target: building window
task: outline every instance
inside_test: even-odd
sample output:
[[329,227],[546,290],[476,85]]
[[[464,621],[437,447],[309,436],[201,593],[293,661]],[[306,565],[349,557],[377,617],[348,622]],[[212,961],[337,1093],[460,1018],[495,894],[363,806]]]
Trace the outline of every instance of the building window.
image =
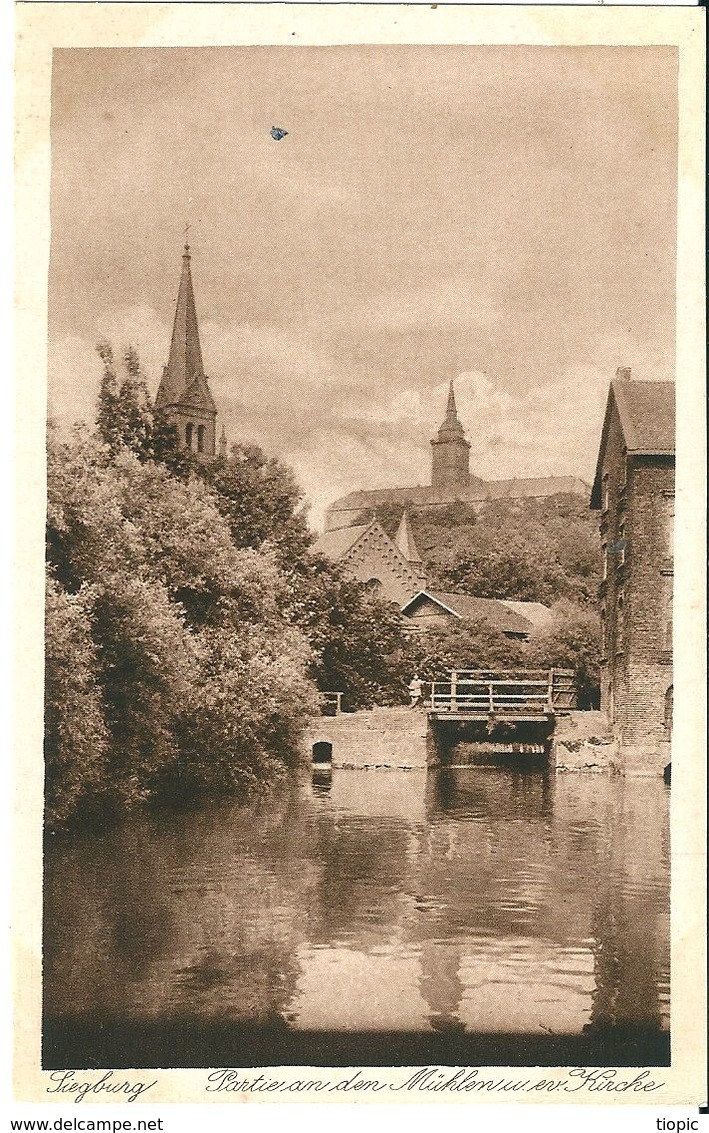
[[664,728],[667,734],[667,738],[671,737],[673,718],[673,685],[670,685],[666,692],[664,700]]
[[607,512],[609,508],[610,491],[609,484],[609,475],[607,473],[603,475],[602,482],[602,508],[603,512]]
[[625,523],[621,523],[619,527],[618,550],[618,560],[617,558],[618,565],[624,565],[626,558],[626,530]]
[[667,545],[669,558],[673,558],[674,538],[674,529],[675,507],[674,494],[667,499]]
[[619,490],[623,490],[626,486],[627,480],[627,450],[624,449],[621,456]]
[[624,649],[625,619],[625,613],[624,592],[620,591],[617,596],[616,609],[616,627],[615,637],[616,653],[622,653]]
[[662,648],[666,651],[671,651],[673,646],[673,580],[670,576],[665,579],[665,590],[663,608],[663,630],[662,635],[663,639]]
[[194,427],[191,423],[186,425],[185,432],[185,444],[188,449],[192,449],[193,445],[193,437]]
[[200,453],[204,451],[204,446],[205,426],[201,424],[197,426],[197,449]]
[[601,605],[600,615],[601,629],[601,657],[606,657],[607,637],[607,631],[606,608],[605,603]]
[[608,577],[608,551],[607,544],[603,542],[602,547],[602,580],[606,581]]

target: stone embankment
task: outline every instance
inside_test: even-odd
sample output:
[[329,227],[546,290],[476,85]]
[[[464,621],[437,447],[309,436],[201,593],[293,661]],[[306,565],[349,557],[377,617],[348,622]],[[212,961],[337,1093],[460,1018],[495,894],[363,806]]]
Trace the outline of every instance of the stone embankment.
[[315,718],[310,722],[304,738],[307,756],[311,754],[313,743],[324,742],[332,744],[332,763],[334,768],[375,769],[406,769],[426,767],[426,747],[427,717],[424,710],[405,707],[387,707],[341,714],[337,716]]
[[[423,768],[427,767],[427,717],[425,711],[403,707],[389,707],[315,718],[310,721],[303,740],[305,757],[310,758],[315,743],[329,743],[332,747],[332,764],[334,768],[357,769],[402,769]],[[614,772],[620,770],[617,748],[604,713],[586,710],[557,718],[550,759],[550,767],[560,772]]]
[[620,770],[617,748],[606,715],[599,711],[577,711],[558,718],[553,740],[551,764],[558,772],[615,772]]

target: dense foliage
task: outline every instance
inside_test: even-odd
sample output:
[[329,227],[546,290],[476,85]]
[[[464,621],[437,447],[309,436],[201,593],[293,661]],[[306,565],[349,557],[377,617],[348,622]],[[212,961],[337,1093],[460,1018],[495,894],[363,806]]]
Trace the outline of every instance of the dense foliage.
[[58,821],[91,807],[103,809],[166,796],[193,797],[201,792],[245,790],[274,771],[274,752],[283,762],[293,757],[303,717],[315,703],[306,673],[310,655],[304,636],[280,614],[278,598],[285,583],[272,556],[234,547],[228,527],[206,486],[196,478],[185,484],[156,462],[143,462],[126,446],[113,455],[89,436],[78,436],[69,445],[50,440],[48,529],[49,591],[47,610],[47,806],[51,821]]
[[96,436],[80,430],[63,442],[50,430],[48,476],[46,644],[46,805],[50,825],[117,810],[131,804],[249,791],[296,757],[300,732],[317,703],[316,689],[346,691],[345,705],[352,709],[403,697],[405,690],[404,636],[395,608],[373,596],[341,568],[312,553],[301,493],[289,469],[254,446],[234,446],[230,459],[204,465],[175,447],[175,438],[152,408],[134,351],[126,351],[120,379],[108,344],[99,347],[104,369],[98,403]]
[[[484,597],[541,602],[548,605],[563,599],[585,606],[595,606],[598,583],[599,556],[596,522],[585,499],[574,495],[559,495],[542,499],[490,501],[475,507],[461,501],[440,508],[418,509],[410,513],[414,535],[432,588]],[[377,509],[379,520],[391,534],[395,530],[401,515],[401,506]]]
[[[407,635],[396,606],[368,590],[340,566],[312,552],[302,495],[290,469],[255,446],[234,445],[229,458],[206,463],[177,448],[175,432],[152,407],[135,350],[126,350],[120,378],[108,343],[99,346],[103,367],[95,434],[79,431],[63,442],[50,430],[48,481],[46,640],[46,806],[50,825],[102,815],[139,803],[246,792],[275,777],[297,754],[302,727],[317,705],[316,690],[343,692],[345,709],[401,702],[415,670],[427,681],[454,667],[574,667],[583,707],[596,702],[598,682],[598,625],[590,604],[596,587],[595,539],[584,501],[565,496],[543,501],[486,504],[480,515],[464,504],[413,513],[414,532],[433,587],[486,596],[554,603],[551,626],[526,642],[512,641],[484,622],[459,621],[423,635]],[[384,508],[379,519],[393,533],[402,509]]]
[[553,605],[550,625],[544,630],[538,630],[527,642],[508,638],[484,621],[454,620],[441,627],[411,638],[408,650],[411,668],[426,682],[441,678],[442,673],[457,668],[566,668],[574,670],[579,708],[598,707],[600,688],[599,656],[600,646],[598,621],[592,611],[563,601]]

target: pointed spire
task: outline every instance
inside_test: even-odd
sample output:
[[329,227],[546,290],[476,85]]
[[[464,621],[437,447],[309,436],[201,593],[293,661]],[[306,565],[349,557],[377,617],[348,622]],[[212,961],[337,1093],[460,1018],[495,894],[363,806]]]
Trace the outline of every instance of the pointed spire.
[[455,399],[454,386],[453,379],[450,380],[448,398],[445,419],[438,432],[439,439],[448,439],[452,437],[464,437],[464,432],[463,427],[458,417]]
[[454,390],[454,384],[451,378],[449,385],[449,390],[446,414],[446,421],[453,423],[458,421]]
[[397,533],[394,542],[406,560],[414,567],[420,567],[422,564],[422,560],[415,543],[408,515],[405,509],[402,515]]
[[182,258],[182,269],[179,287],[168,363],[164,370],[156,400],[157,408],[183,402],[192,386],[192,397],[198,392],[207,405],[214,408],[210,393],[205,379],[190,264],[191,260],[189,243],[185,243]]
[[219,455],[222,459],[226,459],[227,455],[227,441],[224,424],[222,427],[219,442]]

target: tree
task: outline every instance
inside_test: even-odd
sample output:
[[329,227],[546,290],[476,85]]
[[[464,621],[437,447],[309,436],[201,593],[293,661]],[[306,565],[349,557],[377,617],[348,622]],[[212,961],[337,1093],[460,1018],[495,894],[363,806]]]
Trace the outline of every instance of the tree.
[[267,456],[257,445],[232,445],[230,460],[219,459],[203,467],[201,473],[216,495],[219,509],[228,521],[234,543],[241,548],[259,548],[267,543],[274,549],[280,564],[290,567],[302,557],[312,540],[307,524],[303,495],[291,470],[276,458]]
[[[107,740],[99,777],[104,791],[118,806],[156,800],[171,794],[195,798],[200,792],[246,790],[289,761],[314,700],[306,672],[310,654],[305,640],[280,613],[288,587],[272,552],[237,549],[213,494],[199,478],[181,483],[162,465],[141,459],[126,446],[115,454],[83,433],[68,444],[49,441],[47,554],[51,574],[68,609],[80,607],[85,638],[82,654],[77,630],[60,640],[76,641],[86,675],[81,688],[91,689],[94,700],[76,697],[79,733],[92,734],[91,704],[103,721]],[[55,767],[68,767],[72,757],[63,738],[67,731],[51,723],[50,734]],[[61,720],[60,683],[48,683],[48,721]]]
[[526,661],[525,643],[508,637],[482,619],[452,619],[446,624],[412,636],[409,645],[409,654],[411,666],[425,682],[440,680],[453,669],[515,668],[524,666]]
[[567,601],[561,601],[552,608],[552,621],[548,627],[529,641],[528,652],[530,664],[536,667],[550,667],[569,668],[574,670],[579,709],[598,708],[600,701],[600,657],[601,649],[599,620],[594,613]]
[[99,435],[114,456],[126,446],[142,460],[152,459],[153,454],[153,408],[141,370],[138,354],[134,347],[129,346],[125,349],[123,359],[126,374],[119,383],[111,345],[104,341],[96,346],[104,367],[99,394],[97,420]]
[[[441,508],[418,508],[411,512],[413,530],[431,587],[483,597],[552,603],[563,598],[581,605],[594,606],[596,601],[599,561],[595,524],[585,500],[573,495],[558,495],[544,499],[486,501],[474,504],[458,501]],[[381,520],[390,534],[396,529],[402,508],[381,510]]]
[[313,655],[309,671],[320,691],[340,691],[344,693],[343,704],[347,710],[382,704],[399,703],[406,699],[406,685],[410,677],[405,635],[398,607],[370,592],[344,568],[319,555],[314,554],[306,557],[291,577],[293,596],[290,615],[307,638]]
[[76,814],[87,816],[98,809],[105,789],[108,741],[101,690],[97,650],[91,635],[92,594],[88,586],[75,595],[69,595],[51,575],[47,579],[45,605],[45,806],[48,824],[57,826]]

